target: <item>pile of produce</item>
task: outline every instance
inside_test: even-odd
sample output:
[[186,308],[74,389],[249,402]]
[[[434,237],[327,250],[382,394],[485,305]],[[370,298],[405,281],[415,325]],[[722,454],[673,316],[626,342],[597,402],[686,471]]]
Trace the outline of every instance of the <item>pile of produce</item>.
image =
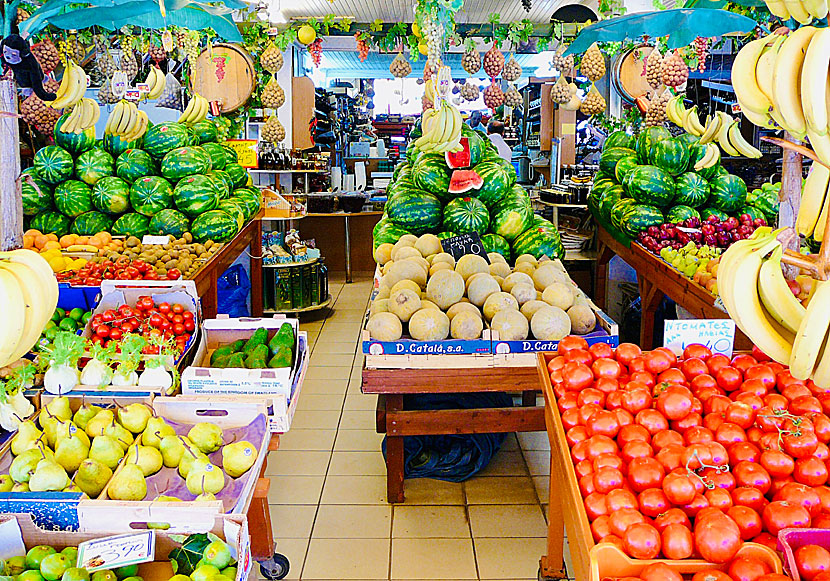
[[65,133],[56,128],[54,134],[55,144],[41,149],[35,155],[33,168],[24,171],[23,204],[28,228],[61,237],[71,233],[84,238],[103,231],[116,235],[141,237],[146,234],[180,236],[188,230],[199,243],[210,239],[219,243],[231,239],[248,219],[259,211],[261,197],[258,189],[252,186],[248,172],[237,163],[238,159],[234,149],[219,142],[219,123],[208,119],[189,125],[178,123],[164,123],[150,127],[142,137],[132,142],[125,142],[119,137],[108,133],[103,140],[96,141],[93,127],[80,133]]
[[[487,252],[498,252],[510,261],[523,254],[530,254],[536,257],[563,258],[564,252],[557,229],[548,221],[534,215],[527,192],[516,181],[515,169],[510,162],[501,158],[486,135],[461,124],[460,133],[460,152],[431,153],[410,145],[407,149],[407,161],[397,166],[387,190],[388,199],[383,216],[375,228],[373,235],[375,249],[382,244],[394,244],[407,233],[417,236],[427,233],[437,234],[440,239],[473,232],[480,234]],[[415,127],[412,138],[420,136],[420,126]],[[459,123],[450,114],[445,123]]]
[[[830,489],[827,485],[830,433],[830,393],[811,382],[795,378],[792,372],[756,350],[729,358],[698,344],[688,346],[679,357],[665,347],[643,353],[635,344],[621,344],[616,350],[605,344],[588,345],[582,337],[568,337],[559,343],[557,355],[549,361],[548,369],[584,505],[578,511],[589,521],[595,542],[611,542],[636,559],[677,559],[700,558],[718,565],[731,562],[745,542],[760,543],[776,550],[778,531],[787,528],[830,528]],[[646,577],[650,579],[676,579],[680,577]]]
[[147,342],[142,351],[149,354],[158,354],[159,350],[149,343],[152,338],[161,336],[175,341],[176,347],[173,351],[176,356],[180,355],[185,349],[196,327],[196,323],[193,312],[187,311],[182,304],[162,302],[156,306],[150,296],[141,296],[134,307],[124,304],[115,309],[108,309],[91,317],[89,322],[90,340],[93,344],[100,344],[105,347],[114,342],[118,343],[122,338],[132,333],[141,334]]
[[236,368],[259,369],[292,367],[294,358],[295,338],[293,327],[290,323],[284,323],[269,341],[268,330],[264,328],[257,329],[247,341],[242,339],[230,344],[220,346],[210,355],[210,366],[218,368]]
[[613,235],[619,239],[636,238],[640,232],[669,223],[679,223],[689,219],[706,220],[713,216],[723,223],[729,218],[746,214],[754,220],[760,218],[771,224],[776,219],[778,200],[763,191],[748,202],[747,188],[742,179],[727,172],[719,163],[695,171],[696,164],[706,155],[706,148],[700,145],[698,138],[689,134],[674,138],[664,127],[644,128],[636,137],[619,130],[606,138],[600,162],[600,168],[588,199],[588,205],[595,218]]
[[85,311],[84,309],[77,307],[67,311],[58,306],[47,323],[41,335],[41,341],[37,344],[42,345],[44,338],[47,342],[51,342],[60,331],[67,331],[71,332],[83,329],[92,317],[92,311]]
[[379,291],[372,301],[367,328],[372,338],[383,341],[397,341],[403,336],[422,341],[437,341],[449,338],[470,340],[481,338],[484,327],[498,332],[499,339],[513,341],[534,337],[540,340],[557,341],[571,333],[586,334],[595,330],[597,322],[591,303],[572,281],[558,259],[538,261],[531,253],[517,256],[515,268],[511,268],[504,257],[495,251],[489,254],[489,264],[482,256],[467,254],[455,261],[451,255],[442,251],[439,238],[432,234],[424,234],[419,238],[407,233],[394,245],[385,242],[376,249],[375,258],[382,265]]
[[[244,475],[257,460],[258,448],[242,438],[225,445],[227,436],[219,426],[205,422],[188,427],[167,421],[143,403],[133,403],[123,407],[107,409],[85,403],[73,413],[68,397],[58,397],[48,403],[37,418],[24,421],[11,441],[10,453],[2,459],[6,473],[0,477],[3,492],[30,492],[59,491],[82,492],[92,499],[101,496],[114,500],[139,501],[147,498],[164,501],[213,500],[224,490],[237,495],[234,479]],[[244,436],[245,429],[234,429],[233,437]],[[157,473],[163,478],[158,482],[152,482]]]

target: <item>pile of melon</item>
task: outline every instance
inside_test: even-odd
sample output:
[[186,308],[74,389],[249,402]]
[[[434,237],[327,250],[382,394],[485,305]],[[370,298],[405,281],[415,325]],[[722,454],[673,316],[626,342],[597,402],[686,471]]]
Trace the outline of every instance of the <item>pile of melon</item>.
[[464,255],[457,262],[450,254],[443,252],[440,240],[433,233],[420,236],[405,235],[394,244],[380,244],[373,255],[380,266],[381,277],[378,291],[371,303],[367,328],[372,339],[380,341],[396,341],[405,336],[418,341],[437,341],[449,338],[469,340],[480,339],[485,328],[497,331],[499,340],[524,340],[530,338],[557,341],[570,334],[586,334],[595,330],[597,317],[589,300],[570,278],[559,260],[537,259],[529,254],[518,257],[513,269],[498,252],[488,254],[489,262],[479,255]]

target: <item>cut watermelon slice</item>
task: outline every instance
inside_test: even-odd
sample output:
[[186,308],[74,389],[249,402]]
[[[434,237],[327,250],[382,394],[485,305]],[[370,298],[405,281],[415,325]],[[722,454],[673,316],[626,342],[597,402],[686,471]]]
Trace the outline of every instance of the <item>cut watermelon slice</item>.
[[456,169],[451,176],[448,192],[454,194],[459,194],[474,190],[478,190],[483,186],[484,182],[477,172],[473,170]]
[[445,153],[446,162],[449,168],[454,169],[458,169],[470,167],[472,164],[472,156],[469,144],[469,139],[466,137],[461,137],[460,143],[462,150],[455,152],[449,151]]

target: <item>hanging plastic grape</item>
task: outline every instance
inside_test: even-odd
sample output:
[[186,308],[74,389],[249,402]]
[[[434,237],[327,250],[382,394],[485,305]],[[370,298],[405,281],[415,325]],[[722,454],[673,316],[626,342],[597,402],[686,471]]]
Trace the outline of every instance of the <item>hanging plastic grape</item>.
[[451,87],[452,79],[449,66],[443,66],[438,70],[436,92],[439,98],[446,100]]
[[111,91],[114,96],[120,99],[124,97],[126,93],[128,83],[127,74],[122,70],[116,70],[113,74],[111,81]]

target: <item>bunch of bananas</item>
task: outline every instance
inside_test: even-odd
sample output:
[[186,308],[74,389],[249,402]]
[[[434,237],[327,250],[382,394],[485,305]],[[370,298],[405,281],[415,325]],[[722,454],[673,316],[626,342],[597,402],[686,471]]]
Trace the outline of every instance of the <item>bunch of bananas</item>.
[[821,242],[824,237],[827,216],[830,209],[830,196],[827,196],[827,191],[830,184],[830,169],[821,164],[815,163],[812,167],[810,173],[806,179],[801,194],[801,200],[795,226],[797,233],[806,237],[812,236],[816,241]]
[[150,66],[150,71],[145,82],[149,86],[146,94],[146,98],[152,100],[158,99],[164,92],[166,85],[166,78],[164,73],[156,66]]
[[445,100],[442,100],[438,108],[429,109],[422,115],[422,136],[415,141],[415,146],[424,152],[444,153],[448,151],[460,151],[461,147],[460,142],[463,121],[459,110]]
[[149,123],[149,119],[147,115],[144,111],[140,111],[133,102],[122,100],[117,103],[108,119],[104,133],[118,136],[123,140],[129,142],[134,141],[142,137],[148,128]]
[[14,362],[31,350],[55,310],[58,298],[58,284],[50,266],[39,254],[30,250],[15,250],[8,252],[0,252],[0,304],[4,305],[4,330],[0,335],[0,368]]
[[60,109],[72,106],[81,101],[87,88],[88,82],[88,77],[82,68],[72,61],[67,61],[61,83],[56,95],[56,99],[47,103],[52,109]]
[[818,19],[822,19],[826,17],[828,13],[828,5],[826,0],[765,0],[766,5],[771,13],[785,21],[793,18],[801,24],[809,24],[814,18]]
[[[759,158],[763,155],[759,150],[746,141],[740,131],[740,122],[724,112],[718,112],[713,116],[709,117],[705,125],[701,124],[696,106],[686,110],[681,94],[669,99],[666,108],[666,114],[669,120],[686,130],[687,132],[700,138],[699,144],[704,145],[717,143],[726,155],[740,157]],[[716,158],[711,165],[718,162],[720,158],[719,151]],[[700,167],[709,167],[707,164]]]
[[192,98],[178,120],[179,123],[183,123],[191,125],[205,119],[209,109],[209,105],[208,100],[196,93],[194,93]]
[[94,126],[100,118],[100,108],[97,102],[88,98],[82,98],[74,107],[69,115],[59,128],[59,132],[80,134],[87,129]]

